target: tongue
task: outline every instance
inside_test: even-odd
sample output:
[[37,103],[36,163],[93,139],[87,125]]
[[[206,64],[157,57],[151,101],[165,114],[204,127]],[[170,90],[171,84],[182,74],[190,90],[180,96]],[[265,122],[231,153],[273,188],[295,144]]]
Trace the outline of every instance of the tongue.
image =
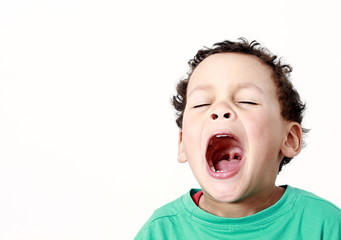
[[237,167],[238,167],[240,161],[238,160],[221,160],[216,163],[215,163],[214,167],[216,171],[228,171],[236,168]]

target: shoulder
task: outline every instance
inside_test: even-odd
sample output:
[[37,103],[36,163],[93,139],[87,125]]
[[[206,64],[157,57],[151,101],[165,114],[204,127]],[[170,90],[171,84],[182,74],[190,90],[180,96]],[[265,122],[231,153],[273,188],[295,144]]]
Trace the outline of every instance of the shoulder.
[[307,191],[300,189],[288,186],[286,193],[286,204],[290,206],[285,216],[286,224],[294,233],[300,234],[300,237],[295,239],[330,239],[332,240],[341,239],[341,210],[335,205],[327,200]]
[[175,231],[173,229],[177,227],[177,223],[184,221],[187,215],[186,212],[186,208],[184,202],[191,198],[190,191],[184,195],[171,202],[170,202],[155,210],[151,217],[148,220],[141,229],[137,235],[135,239],[164,239],[165,235],[169,236],[170,232]]
[[149,220],[149,221],[153,221],[164,218],[174,217],[183,212],[184,208],[182,199],[187,196],[184,195],[180,197],[173,201],[168,203],[157,209],[156,209]]
[[338,213],[340,213],[341,211],[339,207],[327,200],[315,194],[308,191],[303,190],[298,188],[291,188],[296,192],[298,196],[297,201],[306,203],[307,204],[312,204],[315,206],[320,206],[324,208],[329,209]]
[[312,215],[321,220],[325,219],[326,220],[331,220],[340,224],[341,224],[341,209],[334,204],[324,198],[320,197],[313,193],[297,188],[290,187],[292,193],[296,195],[295,205],[297,210],[301,210],[307,215]]

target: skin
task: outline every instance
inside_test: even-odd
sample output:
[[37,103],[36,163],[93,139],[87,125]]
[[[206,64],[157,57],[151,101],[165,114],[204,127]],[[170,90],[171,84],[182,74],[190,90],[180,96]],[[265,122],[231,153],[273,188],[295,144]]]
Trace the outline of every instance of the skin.
[[[280,162],[284,156],[293,157],[300,152],[302,140],[302,131],[299,123],[287,121],[281,116],[281,109],[276,92],[276,87],[272,78],[272,70],[256,57],[251,55],[236,53],[218,53],[210,56],[202,61],[193,72],[190,78],[187,90],[187,101],[183,121],[183,125],[179,135],[179,150],[178,161],[182,163],[188,162],[203,191],[203,195],[200,200],[199,207],[208,212],[221,217],[237,218],[254,214],[276,203],[283,194],[284,189],[274,186]],[[235,135],[243,146],[243,165],[235,176],[224,179],[218,179],[208,175],[206,156],[207,143],[211,136],[218,133],[229,133]],[[228,113],[228,118],[223,116]]]

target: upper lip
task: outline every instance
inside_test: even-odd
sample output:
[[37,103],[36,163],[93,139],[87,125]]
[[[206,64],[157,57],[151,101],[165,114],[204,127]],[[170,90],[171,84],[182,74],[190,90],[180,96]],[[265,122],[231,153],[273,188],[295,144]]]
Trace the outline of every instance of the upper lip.
[[213,137],[221,135],[227,135],[229,137],[233,138],[237,141],[242,145],[242,143],[238,137],[233,133],[229,131],[218,131],[214,132],[210,135],[209,136],[207,139],[206,144],[206,150],[208,146],[210,141],[212,138]]

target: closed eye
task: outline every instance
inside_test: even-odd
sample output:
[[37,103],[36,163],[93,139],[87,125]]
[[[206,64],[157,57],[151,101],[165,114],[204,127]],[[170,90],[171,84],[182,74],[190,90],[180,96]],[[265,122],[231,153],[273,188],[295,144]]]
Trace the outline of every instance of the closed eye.
[[259,105],[257,103],[249,101],[240,101],[237,103],[244,104],[255,105]]
[[194,108],[198,108],[206,106],[207,106],[211,105],[207,103],[205,104],[200,104],[193,107]]

